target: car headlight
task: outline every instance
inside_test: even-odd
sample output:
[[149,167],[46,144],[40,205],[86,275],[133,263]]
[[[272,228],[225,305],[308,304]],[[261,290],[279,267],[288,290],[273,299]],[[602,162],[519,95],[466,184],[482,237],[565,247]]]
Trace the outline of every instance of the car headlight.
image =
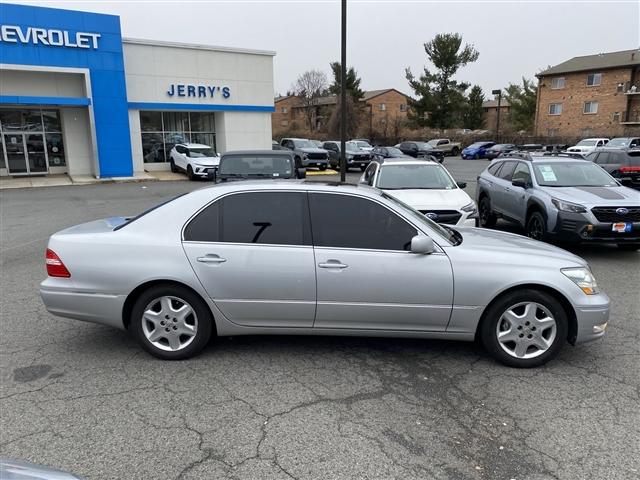
[[599,289],[596,281],[590,269],[586,267],[580,267],[576,268],[567,268],[561,269],[561,272],[570,279],[587,295],[593,295],[599,293]]
[[472,215],[477,213],[477,208],[476,203],[472,201],[472,202],[466,205],[461,208],[462,211],[471,213]]
[[575,213],[586,213],[587,209],[581,205],[576,204],[556,199],[551,199],[552,203],[558,210],[563,211]]

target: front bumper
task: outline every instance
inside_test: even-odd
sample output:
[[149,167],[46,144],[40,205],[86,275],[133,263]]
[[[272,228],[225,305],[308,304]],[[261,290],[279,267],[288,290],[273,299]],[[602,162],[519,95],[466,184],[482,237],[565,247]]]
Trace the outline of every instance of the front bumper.
[[328,159],[303,159],[301,163],[303,167],[327,167],[329,162],[328,163]]
[[631,230],[627,232],[617,232],[612,230],[613,222],[600,222],[590,214],[585,214],[565,212],[559,211],[554,226],[548,230],[558,241],[577,242],[604,242],[627,243],[635,243],[640,242],[640,222],[626,222],[631,224]]
[[217,171],[218,167],[216,166],[198,166],[196,165],[192,167],[195,175],[202,178],[209,178],[214,177]]
[[609,321],[610,313],[610,299],[605,293],[600,293],[594,296],[590,305],[585,305],[575,306],[575,310],[577,323],[577,333],[574,344],[584,343],[596,340],[604,336]]

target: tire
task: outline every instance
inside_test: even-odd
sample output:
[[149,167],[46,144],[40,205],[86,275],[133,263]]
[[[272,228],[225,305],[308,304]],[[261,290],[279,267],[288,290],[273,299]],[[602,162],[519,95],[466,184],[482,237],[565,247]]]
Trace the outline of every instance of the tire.
[[624,251],[636,251],[640,249],[640,243],[618,243],[617,246],[620,249]]
[[319,167],[319,170],[322,171],[326,171],[327,167],[326,165],[323,165]]
[[455,147],[451,150],[451,154],[454,156],[458,156],[458,155],[460,152],[460,150],[456,147]]
[[360,168],[361,172],[364,172],[366,170],[367,166],[368,165],[361,165]]
[[543,241],[547,238],[546,220],[542,214],[537,211],[533,211],[527,218],[525,229],[526,236],[535,240]]
[[170,162],[170,168],[171,172],[176,173],[178,172],[178,169],[173,159],[171,159]]
[[480,201],[479,212],[478,225],[483,228],[491,228],[495,226],[497,221],[496,215],[492,212],[490,200],[488,196],[483,196]]
[[196,180],[196,177],[190,164],[187,167],[187,175],[189,179],[189,180],[193,181]]
[[567,314],[560,302],[548,293],[532,289],[508,292],[495,300],[484,313],[482,322],[479,328],[479,338],[486,351],[496,360],[511,367],[522,368],[536,367],[544,364],[556,356],[567,340],[568,330],[568,319]]
[[[144,350],[156,357],[165,360],[178,360],[190,358],[199,354],[209,341],[213,330],[213,321],[211,313],[205,302],[196,294],[185,287],[167,284],[154,286],[144,291],[136,301],[132,309],[129,328]],[[176,312],[186,305],[192,311],[183,318]],[[154,334],[158,328],[159,338],[153,342]],[[148,313],[156,313],[157,318]],[[186,332],[181,335],[180,330]]]
[[475,160],[476,160],[480,158],[479,155],[480,154],[474,154],[472,158]]

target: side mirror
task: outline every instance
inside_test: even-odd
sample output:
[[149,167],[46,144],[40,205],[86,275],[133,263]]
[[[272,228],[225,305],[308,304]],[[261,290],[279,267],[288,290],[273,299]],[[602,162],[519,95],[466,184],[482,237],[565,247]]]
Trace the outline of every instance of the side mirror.
[[515,179],[512,181],[512,185],[518,187],[525,189],[527,188],[527,184],[524,180],[520,179]]
[[299,179],[303,179],[306,178],[306,168],[298,168],[297,171],[297,176]]
[[412,238],[411,243],[411,252],[417,254],[430,254],[435,252],[435,246],[434,242],[432,238],[425,235],[417,235]]
[[467,185],[467,183],[465,182],[457,182],[457,186],[462,189],[465,189]]

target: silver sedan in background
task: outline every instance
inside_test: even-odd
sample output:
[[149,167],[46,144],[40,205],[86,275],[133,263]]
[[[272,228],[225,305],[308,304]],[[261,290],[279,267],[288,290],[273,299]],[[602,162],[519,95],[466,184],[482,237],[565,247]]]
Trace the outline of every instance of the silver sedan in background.
[[47,276],[39,290],[49,313],[130,330],[146,351],[162,359],[184,359],[199,353],[213,336],[269,334],[348,335],[479,340],[493,358],[513,367],[539,366],[554,357],[565,343],[587,342],[603,336],[609,317],[609,299],[599,288],[585,260],[558,248],[517,235],[467,227],[441,226],[385,193],[371,187],[284,181],[245,182],[221,184],[191,192],[133,218],[115,217],[86,223],[58,232],[50,238],[46,255]]

